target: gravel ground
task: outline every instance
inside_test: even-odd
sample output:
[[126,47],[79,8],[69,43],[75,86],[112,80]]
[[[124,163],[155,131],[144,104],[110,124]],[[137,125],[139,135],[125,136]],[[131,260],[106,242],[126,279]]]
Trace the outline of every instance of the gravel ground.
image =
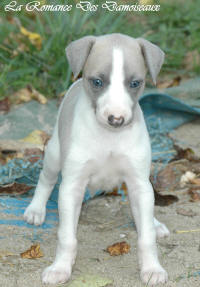
[[[119,287],[145,286],[140,283],[136,248],[137,234],[133,223],[128,201],[124,203],[120,197],[102,196],[88,202],[83,205],[81,216],[78,228],[78,239],[79,243],[77,259],[73,269],[72,280],[86,274],[96,274],[100,276],[110,278],[114,283],[108,286]],[[179,197],[179,201],[171,205],[165,207],[155,206],[155,216],[162,222],[166,224],[171,233],[169,237],[158,240],[158,247],[160,260],[164,268],[168,271],[169,279],[165,286],[171,287],[175,286],[179,287],[197,287],[200,283],[200,273],[196,273],[200,270],[200,246],[199,231],[193,232],[177,233],[176,230],[185,230],[200,229],[200,202],[190,202],[189,195],[179,191],[173,193]],[[0,227],[0,286],[13,287],[38,287],[43,286],[41,282],[41,271],[53,261],[56,247],[56,233],[58,222],[56,222],[53,228],[44,229],[37,227],[32,228],[7,225],[3,223]],[[186,124],[173,132],[173,137],[190,145],[198,148],[200,141],[199,137],[200,131],[200,126],[196,120],[195,122]],[[131,245],[131,249],[129,253],[121,256],[111,256],[105,252],[107,246],[120,241],[126,241]],[[38,259],[22,259],[19,254],[29,248],[31,245],[39,243],[44,256]],[[19,215],[8,214],[2,213],[5,207],[0,205],[1,219],[19,219]],[[179,208],[183,208],[186,212],[192,210],[194,216],[186,216],[176,213]],[[62,286],[68,286],[68,282]],[[10,256],[7,256],[9,251]]]
[[[131,216],[130,208],[128,202],[122,202],[120,197],[110,197],[107,196],[94,199],[84,204],[78,228],[78,239],[79,243],[77,259],[73,269],[72,280],[84,274],[95,274],[112,279],[114,287],[144,286],[140,283],[137,259],[136,245],[137,235]],[[181,195],[178,195],[180,199],[177,203],[166,207],[155,206],[155,214],[158,219],[166,224],[171,232],[170,237],[158,240],[158,247],[160,258],[162,264],[169,274],[169,281],[165,286],[199,286],[199,276],[195,277],[195,272],[200,270],[199,249],[200,243],[199,236],[199,232],[176,233],[176,230],[188,230],[200,228],[200,202],[192,203],[187,198],[181,199]],[[3,225],[0,226],[1,240],[1,250],[8,251],[14,255],[8,256],[0,256],[0,286],[17,287],[26,287],[43,286],[40,277],[42,270],[53,261],[56,244],[56,235],[57,225],[50,229],[18,227]],[[121,256],[113,257],[104,251],[108,245],[125,240],[131,245],[131,252]],[[31,245],[39,242],[45,256],[38,259],[24,259],[20,258],[19,254],[29,248]],[[196,215],[192,217],[177,214],[177,209],[180,207],[185,210],[192,210]],[[2,215],[7,218],[15,218],[14,215]]]

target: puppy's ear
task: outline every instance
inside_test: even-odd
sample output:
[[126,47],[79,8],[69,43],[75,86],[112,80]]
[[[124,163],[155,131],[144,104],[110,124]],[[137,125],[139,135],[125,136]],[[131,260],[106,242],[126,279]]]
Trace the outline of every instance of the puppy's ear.
[[160,71],[162,64],[163,64],[165,55],[163,51],[157,46],[146,40],[142,38],[139,38],[137,39],[141,47],[142,52],[147,66],[151,76],[154,84],[156,85],[156,82],[157,76]]
[[96,38],[97,37],[91,36],[87,36],[77,40],[76,40],[72,42],[67,46],[66,51],[66,55],[72,70],[75,79],[77,77],[83,68],[91,49],[95,42]]

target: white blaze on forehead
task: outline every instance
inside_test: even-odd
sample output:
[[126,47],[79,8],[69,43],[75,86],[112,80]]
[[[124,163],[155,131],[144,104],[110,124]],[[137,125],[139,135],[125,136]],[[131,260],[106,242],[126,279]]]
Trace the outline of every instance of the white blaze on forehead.
[[117,93],[116,93],[115,97],[120,96],[120,92],[123,88],[124,90],[124,73],[123,69],[124,63],[124,58],[123,53],[121,49],[114,48],[113,50],[112,59],[112,70],[110,84],[110,89],[111,89],[113,93],[115,89]]
[[124,57],[123,50],[118,48],[114,47],[112,51],[112,67],[110,77],[110,83],[108,88],[102,96],[98,99],[97,112],[102,121],[107,122],[110,115],[112,115],[115,117],[123,117],[125,123],[129,121],[132,117],[132,107],[134,103],[129,94],[125,85]]
[[128,108],[132,105],[132,102],[125,87],[124,80],[125,80],[124,65],[124,55],[122,50],[118,48],[114,48],[112,54],[112,69],[110,79],[110,84],[108,92],[108,97],[109,97],[108,101],[111,109],[116,109],[116,113],[120,113]]

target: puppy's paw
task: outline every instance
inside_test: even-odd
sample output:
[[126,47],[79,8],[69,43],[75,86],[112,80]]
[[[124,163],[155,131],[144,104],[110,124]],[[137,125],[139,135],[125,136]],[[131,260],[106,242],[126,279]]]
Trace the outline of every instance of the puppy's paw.
[[27,223],[36,225],[40,225],[44,222],[46,213],[46,208],[39,208],[35,206],[32,204],[30,204],[26,209],[24,213],[24,218]]
[[165,224],[161,223],[155,227],[156,229],[156,236],[157,238],[161,238],[166,237],[170,235],[170,233],[168,229]]
[[63,266],[59,266],[55,264],[52,264],[43,271],[42,278],[42,282],[45,284],[53,284],[64,283],[70,278],[71,274],[71,267],[69,271],[66,267],[66,269],[63,268]]
[[156,267],[152,268],[154,267],[148,269],[142,270],[140,275],[142,282],[148,285],[146,286],[153,286],[160,283],[164,283],[167,282],[168,278],[168,275],[166,271],[160,266]]

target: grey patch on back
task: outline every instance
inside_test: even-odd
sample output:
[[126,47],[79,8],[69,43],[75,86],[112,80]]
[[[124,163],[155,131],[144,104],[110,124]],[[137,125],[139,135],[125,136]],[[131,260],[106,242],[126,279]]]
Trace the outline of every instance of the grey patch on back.
[[60,150],[62,155],[61,160],[61,167],[67,155],[70,146],[71,138],[70,140],[72,128],[74,116],[75,108],[77,102],[80,95],[82,91],[82,79],[80,79],[70,88],[66,95],[61,104],[58,121],[58,134],[60,146]]

